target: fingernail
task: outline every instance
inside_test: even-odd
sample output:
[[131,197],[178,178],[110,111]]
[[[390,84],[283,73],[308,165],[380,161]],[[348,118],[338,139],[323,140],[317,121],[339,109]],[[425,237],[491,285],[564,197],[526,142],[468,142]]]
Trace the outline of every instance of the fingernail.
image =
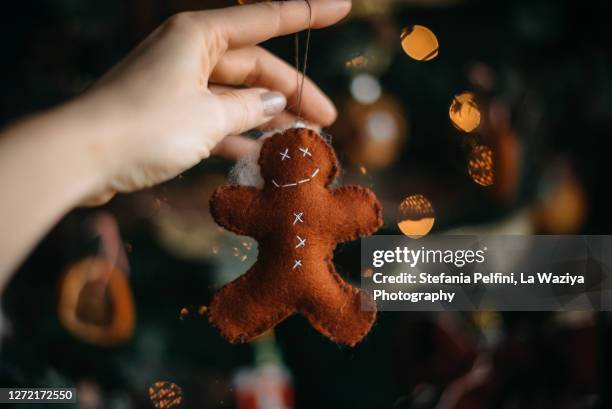
[[262,104],[264,113],[267,116],[272,116],[278,114],[282,112],[286,106],[287,102],[286,97],[282,93],[276,92],[266,92],[260,96]]

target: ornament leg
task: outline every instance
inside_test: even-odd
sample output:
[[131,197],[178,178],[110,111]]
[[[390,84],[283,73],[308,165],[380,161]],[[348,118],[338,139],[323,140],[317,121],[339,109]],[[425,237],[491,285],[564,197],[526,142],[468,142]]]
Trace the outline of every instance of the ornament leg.
[[274,287],[262,287],[261,280],[257,276],[254,266],[250,271],[228,284],[218,291],[213,298],[209,307],[209,322],[218,329],[224,337],[233,343],[245,343],[260,335],[267,330],[272,328],[293,313],[294,309],[278,300],[278,296],[273,293]]
[[359,289],[343,281],[334,268],[330,273],[328,281],[317,286],[317,291],[310,295],[299,311],[304,315],[317,330],[334,341],[345,345],[354,346],[368,333],[376,318],[376,311],[375,304],[368,295]]

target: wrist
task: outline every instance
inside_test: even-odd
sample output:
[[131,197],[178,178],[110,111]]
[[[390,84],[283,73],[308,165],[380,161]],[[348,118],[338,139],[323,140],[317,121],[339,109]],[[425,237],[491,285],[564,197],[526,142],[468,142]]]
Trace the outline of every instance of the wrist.
[[[68,130],[63,134],[64,142],[70,146],[74,154],[73,163],[74,167],[82,172],[82,195],[79,199],[79,204],[108,191],[110,181],[124,161],[126,152],[121,146],[134,132],[129,130],[129,125],[132,121],[127,118],[124,110],[115,102],[111,96],[98,93],[92,94],[87,93],[67,103],[51,115],[57,115],[55,120],[68,125]],[[66,125],[60,125],[65,129]]]
[[[81,203],[87,198],[104,190],[108,182],[108,169],[103,158],[110,153],[111,148],[102,135],[109,131],[102,126],[103,120],[96,113],[95,107],[79,97],[51,110],[36,114],[17,123],[8,133],[9,140],[13,139],[12,144],[26,152],[32,152],[29,156],[32,162],[27,171],[33,177],[44,182],[49,187],[49,191],[43,193],[54,196],[64,206],[66,211]],[[24,168],[29,165],[25,164],[15,169]]]

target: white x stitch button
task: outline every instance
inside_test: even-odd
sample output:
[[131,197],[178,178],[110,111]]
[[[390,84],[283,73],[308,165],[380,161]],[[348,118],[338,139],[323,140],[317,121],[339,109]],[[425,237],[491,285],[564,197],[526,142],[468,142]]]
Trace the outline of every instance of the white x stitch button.
[[300,247],[304,247],[306,243],[306,239],[302,239],[299,235],[296,235],[297,240],[298,238],[298,243],[295,247],[296,249]]
[[280,160],[284,161],[285,159],[289,159],[291,158],[288,153],[288,147],[284,152],[280,152],[280,154],[282,159]]
[[293,222],[293,225],[297,224],[299,221],[299,223],[303,223],[304,222],[302,216],[303,218],[304,213],[302,212],[298,213],[294,213],[294,216],[295,218]]
[[294,264],[293,269],[295,269],[302,266],[302,264],[301,260],[295,260]]

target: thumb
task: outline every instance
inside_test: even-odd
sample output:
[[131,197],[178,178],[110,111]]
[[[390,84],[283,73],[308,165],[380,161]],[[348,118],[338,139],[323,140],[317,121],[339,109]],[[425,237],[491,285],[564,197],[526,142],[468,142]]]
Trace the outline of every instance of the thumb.
[[246,89],[233,89],[217,95],[218,102],[222,107],[224,130],[224,134],[239,134],[261,125],[269,121],[275,116],[283,111],[287,103],[286,97],[282,93],[256,88],[250,88]]

